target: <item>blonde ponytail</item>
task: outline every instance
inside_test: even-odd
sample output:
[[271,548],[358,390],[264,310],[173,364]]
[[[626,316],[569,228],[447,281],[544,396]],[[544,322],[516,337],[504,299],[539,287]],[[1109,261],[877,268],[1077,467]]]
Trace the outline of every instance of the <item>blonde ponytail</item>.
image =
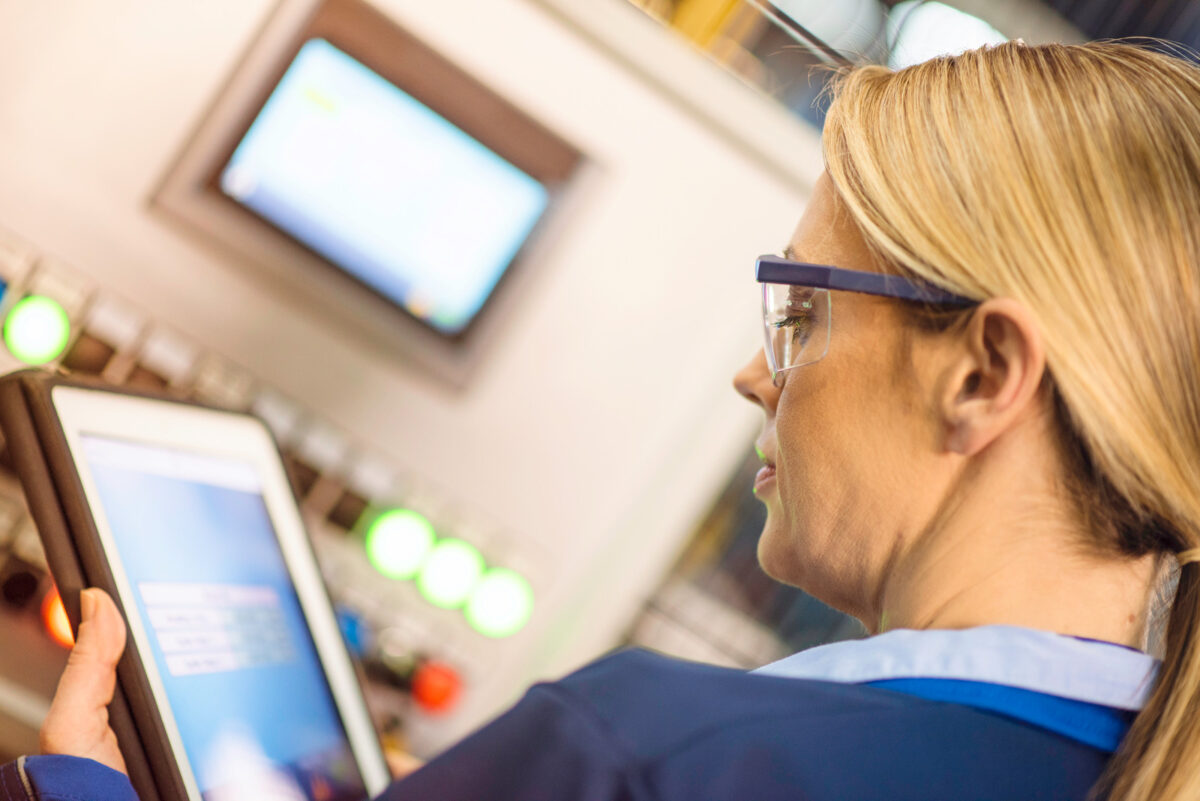
[[[1097,547],[1132,555],[1200,548],[1200,68],[1165,54],[1121,42],[1028,46],[1012,42],[928,61],[896,72],[877,66],[857,68],[837,77],[823,137],[828,174],[870,245],[892,269],[973,298],[1013,296],[1033,310],[1045,335],[1048,369],[1058,412],[1067,483]],[[1196,801],[1200,790],[1200,562],[1183,565],[1169,618],[1163,668],[1155,690],[1095,791],[1097,796],[1119,801]]]

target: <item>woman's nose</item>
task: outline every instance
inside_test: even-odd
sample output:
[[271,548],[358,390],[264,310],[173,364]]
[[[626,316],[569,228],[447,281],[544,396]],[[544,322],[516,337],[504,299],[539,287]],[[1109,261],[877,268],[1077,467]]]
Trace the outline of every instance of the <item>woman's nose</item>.
[[753,358],[740,369],[734,376],[733,384],[736,391],[751,402],[761,406],[766,412],[773,413],[777,402],[779,391],[772,381],[764,352],[760,349]]

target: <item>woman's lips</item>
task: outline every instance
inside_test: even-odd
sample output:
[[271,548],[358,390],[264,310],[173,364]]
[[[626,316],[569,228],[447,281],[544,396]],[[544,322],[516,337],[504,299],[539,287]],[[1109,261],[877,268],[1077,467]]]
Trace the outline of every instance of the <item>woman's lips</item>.
[[753,489],[755,494],[759,493],[775,480],[776,470],[774,465],[770,464],[766,464],[758,471],[756,475]]

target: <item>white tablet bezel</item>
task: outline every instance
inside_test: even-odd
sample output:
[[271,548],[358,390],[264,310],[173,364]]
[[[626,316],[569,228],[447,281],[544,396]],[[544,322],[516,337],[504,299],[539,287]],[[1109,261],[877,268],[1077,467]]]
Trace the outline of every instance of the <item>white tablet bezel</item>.
[[[276,446],[265,426],[254,417],[184,404],[67,386],[54,386],[50,396],[62,427],[124,609],[137,610],[134,593],[120,557],[83,449],[82,436],[93,435],[251,464],[261,484],[261,492],[276,534],[352,752],[370,796],[379,795],[391,780],[345,647]],[[127,616],[130,636],[137,649],[190,800],[202,801],[151,647],[147,632],[136,612]]]

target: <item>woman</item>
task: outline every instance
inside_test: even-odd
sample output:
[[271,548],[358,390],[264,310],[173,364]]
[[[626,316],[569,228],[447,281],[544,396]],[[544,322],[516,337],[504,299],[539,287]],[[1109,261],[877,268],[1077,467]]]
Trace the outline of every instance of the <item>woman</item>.
[[[555,684],[535,687],[513,710],[384,793],[387,799],[849,799],[1084,798],[1169,801],[1200,798],[1200,592],[1200,69],[1170,57],[1120,43],[1032,46],[1009,43],[892,71],[868,66],[840,76],[823,135],[826,167],[784,257],[759,259],[767,348],[737,374],[735,387],[765,412],[757,492],[769,511],[758,554],[767,572],[859,617],[876,637],[806,651],[749,675],[629,653],[609,658]],[[45,750],[120,764],[102,713],[123,631],[109,600],[91,595],[89,615],[44,731]],[[1178,580],[1161,667],[1145,653],[1151,596],[1177,561]],[[64,776],[82,780],[82,763],[29,761],[22,783],[52,794]]]

